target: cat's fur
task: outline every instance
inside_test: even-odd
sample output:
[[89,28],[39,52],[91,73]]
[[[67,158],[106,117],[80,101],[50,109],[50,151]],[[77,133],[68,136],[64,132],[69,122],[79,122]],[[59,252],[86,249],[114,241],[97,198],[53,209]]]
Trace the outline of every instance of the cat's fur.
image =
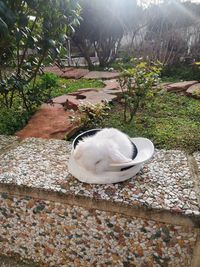
[[79,164],[87,170],[95,173],[99,173],[108,170],[111,163],[115,163],[119,164],[128,162],[132,160],[133,147],[129,138],[127,135],[114,128],[106,128],[96,133],[94,136],[84,138],[83,141],[80,141],[74,151],[74,158],[77,162]]

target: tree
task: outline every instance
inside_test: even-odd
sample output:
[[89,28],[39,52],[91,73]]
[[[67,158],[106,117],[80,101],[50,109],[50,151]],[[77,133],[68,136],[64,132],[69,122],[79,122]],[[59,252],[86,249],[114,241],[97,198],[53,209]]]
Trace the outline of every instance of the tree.
[[182,2],[177,0],[166,0],[160,4],[156,4],[149,6],[145,11],[144,9],[146,20],[146,26],[143,30],[142,34],[141,39],[138,43],[133,43],[133,50],[139,55],[154,61],[159,60],[165,65],[174,63],[179,62],[181,57],[190,56],[194,56],[190,53],[194,51],[194,49],[192,49],[198,41],[200,5],[195,3],[186,2]]
[[80,8],[76,0],[19,0],[15,1],[9,0],[0,0],[0,87],[0,94],[3,105],[4,105],[8,108],[12,107],[14,95],[18,95],[22,99],[24,108],[25,107],[29,112],[35,103],[37,103],[37,94],[35,94],[36,86],[35,87],[36,77],[40,70],[45,59],[52,61],[58,56],[61,48],[66,39],[67,35],[72,31],[74,26],[78,24],[79,14]]
[[130,23],[130,18],[133,18],[133,15],[137,6],[136,0],[125,0],[127,1],[113,0],[108,1],[106,0],[92,0],[94,1],[86,0],[80,0],[80,4],[82,8],[82,14],[81,12],[82,20],[80,23],[80,27],[76,28],[75,34],[73,35],[72,39],[75,44],[80,50],[84,56],[88,63],[88,65],[91,69],[93,67],[92,63],[90,59],[90,50],[96,51],[98,58],[99,58],[100,66],[104,67],[111,63],[115,60],[123,36],[128,27],[128,23]]

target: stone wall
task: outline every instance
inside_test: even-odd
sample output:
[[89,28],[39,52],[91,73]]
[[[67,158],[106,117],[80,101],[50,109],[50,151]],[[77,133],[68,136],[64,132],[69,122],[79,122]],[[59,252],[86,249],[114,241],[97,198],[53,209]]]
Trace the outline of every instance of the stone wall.
[[130,216],[125,216],[118,213],[108,212],[95,209],[91,209],[54,202],[41,200],[30,197],[12,197],[3,192],[0,199],[1,212],[0,245],[0,252],[7,255],[12,254],[19,255],[24,259],[33,260],[34,262],[48,266],[138,266],[142,266],[146,267],[155,266],[191,266],[192,255],[197,236],[197,230],[191,227],[181,226],[157,222],[150,220],[145,220]]
[[67,170],[67,159],[71,149],[70,144],[64,141],[52,140],[28,139],[24,141],[11,137],[0,137],[0,146],[0,254],[35,263],[39,266],[70,267],[111,266],[134,267],[200,267],[200,243],[199,239],[200,229],[199,176],[199,152],[189,156],[181,151],[171,151],[157,150],[153,158],[136,177],[122,183],[107,185],[90,185],[81,183],[69,174]]

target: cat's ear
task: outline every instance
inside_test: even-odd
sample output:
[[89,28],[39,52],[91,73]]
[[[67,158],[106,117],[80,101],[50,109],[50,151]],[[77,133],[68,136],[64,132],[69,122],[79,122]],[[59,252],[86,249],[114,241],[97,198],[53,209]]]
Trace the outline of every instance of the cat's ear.
[[111,159],[112,163],[120,164],[130,162],[132,159],[126,157],[115,148],[111,148],[113,147],[109,148],[109,156]]

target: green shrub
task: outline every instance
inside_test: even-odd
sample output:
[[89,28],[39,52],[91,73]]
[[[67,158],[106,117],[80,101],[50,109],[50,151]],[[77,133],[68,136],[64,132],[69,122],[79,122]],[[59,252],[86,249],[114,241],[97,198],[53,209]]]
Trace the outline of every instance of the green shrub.
[[[4,106],[9,109],[13,107],[15,97],[21,98],[23,106],[28,112],[32,112],[41,100],[45,99],[47,92],[42,92],[40,97],[40,87],[36,85],[36,79],[43,65],[43,62],[48,59],[53,63],[59,56],[59,54],[66,43],[67,38],[79,23],[80,15],[80,7],[77,1],[70,0],[50,1],[46,0],[40,1],[36,0],[26,1],[21,0],[15,1],[10,1],[0,0],[0,75],[0,97]],[[11,70],[7,73],[5,69]]]
[[15,107],[13,107],[9,109],[3,108],[1,108],[0,117],[0,134],[5,135],[11,135],[15,133],[17,131],[23,128],[26,124],[31,114],[29,113],[25,110],[18,108],[18,109]]
[[85,115],[85,116],[82,117],[82,122],[85,128],[86,127],[91,127],[91,128],[95,127],[100,123],[101,123],[104,118],[108,116],[108,112],[110,109],[108,102],[104,101],[103,102],[96,104],[86,103],[88,104],[83,104],[79,106],[79,111]]
[[47,73],[45,74],[40,76],[33,87],[32,82],[29,86],[28,84],[25,92],[26,94],[26,100],[29,106],[31,106],[31,112],[34,112],[37,107],[41,104],[45,102],[49,102],[52,97],[53,92],[54,88],[58,87],[59,83],[59,77],[56,75],[52,73]]
[[58,86],[59,83],[58,80],[59,79],[58,76],[52,73],[46,73],[42,75],[40,79],[41,79],[40,85],[41,87],[41,89],[46,89],[53,88],[57,86]]
[[135,59],[132,62],[132,67],[125,70],[122,64],[122,68],[123,72],[119,80],[122,93],[123,100],[124,106],[123,118],[124,122],[130,123],[138,110],[143,104],[144,106],[145,99],[152,87],[154,85],[158,82],[161,69],[161,63],[154,64],[150,62],[146,62]]
[[198,66],[194,64],[189,65],[187,64],[179,64],[181,63],[174,65],[168,65],[162,68],[161,77],[164,79],[169,78],[172,80],[195,80],[200,81],[200,71],[199,66]]

